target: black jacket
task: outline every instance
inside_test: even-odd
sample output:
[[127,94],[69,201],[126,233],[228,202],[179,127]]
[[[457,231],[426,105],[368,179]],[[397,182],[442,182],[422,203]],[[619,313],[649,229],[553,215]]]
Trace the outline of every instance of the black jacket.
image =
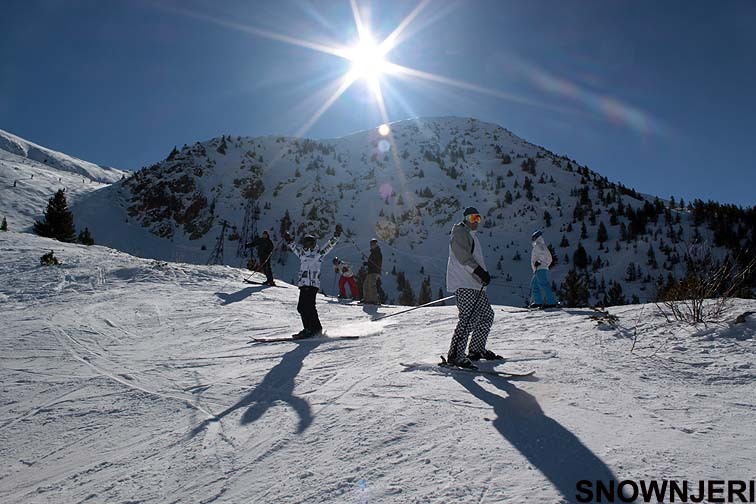
[[258,259],[262,261],[266,261],[274,249],[274,245],[270,238],[258,237],[248,244],[249,247],[255,247],[257,252]]
[[370,255],[367,260],[367,270],[368,274],[374,273],[381,274],[382,272],[382,254],[379,246],[374,248],[375,249],[371,249]]

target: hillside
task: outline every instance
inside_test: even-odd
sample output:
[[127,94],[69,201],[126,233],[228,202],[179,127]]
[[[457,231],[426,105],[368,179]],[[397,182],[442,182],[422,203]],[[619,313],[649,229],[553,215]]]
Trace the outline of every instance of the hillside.
[[[280,246],[281,231],[286,227],[300,237],[309,232],[325,240],[337,221],[343,224],[348,234],[334,254],[359,267],[371,236],[379,237],[384,256],[383,288],[389,302],[397,302],[402,293],[417,301],[424,280],[433,298],[444,295],[448,233],[466,206],[476,206],[485,216],[484,228],[479,233],[490,271],[497,277],[489,294],[495,302],[521,306],[528,298],[530,277],[530,234],[542,228],[558,261],[550,273],[555,287],[562,285],[570,270],[576,270],[591,294],[585,303],[619,304],[655,300],[657,291],[685,273],[688,259],[710,253],[714,261],[753,248],[756,211],[715,207],[640,194],[572,160],[520,139],[502,127],[467,118],[425,118],[394,123],[387,137],[373,129],[337,139],[320,141],[279,137],[250,138],[226,136],[172,150],[166,159],[86,198],[75,207],[78,226],[89,226],[98,242],[144,257],[204,264],[219,256],[219,236],[223,235],[223,262],[237,267],[246,264],[244,244],[261,229],[269,229]],[[291,282],[297,269],[284,250],[273,255],[275,275]],[[325,267],[323,288],[333,290],[333,272]]]
[[59,189],[65,189],[69,202],[75,201],[82,196],[119,180],[129,173],[118,169],[99,166],[40,146],[4,131],[0,130],[0,219],[5,217],[11,230],[29,230],[34,221],[40,219],[50,197]]
[[[402,369],[401,362],[435,362],[447,349],[457,315],[455,307],[425,308],[374,323],[372,317],[400,310],[387,305],[374,312],[319,296],[317,304],[328,333],[359,335],[359,340],[249,345],[250,337],[290,334],[299,328],[295,287],[266,288],[239,284],[240,269],[144,260],[106,247],[65,244],[27,234],[0,232],[0,296],[4,329],[0,334],[0,465],[0,501],[25,503],[78,502],[361,503],[427,503],[574,502],[578,480],[754,480],[756,401],[756,321],[751,317],[742,324],[720,324],[698,329],[667,322],[653,304],[612,308],[608,317],[586,309],[534,313],[498,305],[488,346],[507,357],[503,370],[537,370],[534,378],[518,380]],[[727,319],[756,308],[756,302],[741,300],[731,306]],[[63,265],[40,267],[38,257],[52,249]]]

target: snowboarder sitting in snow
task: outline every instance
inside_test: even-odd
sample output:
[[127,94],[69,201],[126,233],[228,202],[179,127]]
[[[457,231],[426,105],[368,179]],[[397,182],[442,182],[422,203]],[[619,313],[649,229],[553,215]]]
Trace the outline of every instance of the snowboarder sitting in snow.
[[[473,362],[482,359],[499,361],[502,357],[485,348],[488,335],[494,319],[494,313],[485,292],[485,286],[489,284],[491,279],[490,274],[486,271],[482,248],[475,233],[482,219],[480,214],[473,206],[464,210],[464,220],[453,227],[450,240],[446,279],[448,291],[456,295],[456,301],[459,312],[459,320],[452,338],[447,360],[450,364],[460,367],[476,369]],[[468,356],[464,356],[470,333],[472,333]]]
[[533,247],[531,258],[531,266],[533,271],[533,275],[531,283],[531,308],[551,308],[557,306],[557,304],[549,282],[548,272],[553,260],[552,256],[542,235],[542,231],[538,230],[532,234],[531,239]]
[[318,249],[314,236],[308,234],[303,239],[301,247],[292,243],[293,239],[289,233],[284,234],[287,245],[300,260],[300,265],[298,285],[300,292],[297,308],[303,323],[303,330],[293,336],[294,339],[303,339],[321,335],[322,329],[315,303],[320,286],[320,272],[323,258],[335,246],[342,231],[341,225],[337,223],[333,237],[322,248]]
[[348,283],[352,299],[358,299],[359,295],[354,278],[354,274],[350,265],[337,257],[333,259],[334,271],[340,275],[339,282],[339,298],[346,298],[346,291],[345,287]]
[[256,238],[246,245],[249,247],[256,247],[257,251],[258,261],[253,271],[262,271],[266,276],[266,280],[263,285],[275,286],[275,284],[270,261],[275,246],[270,238],[267,230],[264,230],[261,237]]

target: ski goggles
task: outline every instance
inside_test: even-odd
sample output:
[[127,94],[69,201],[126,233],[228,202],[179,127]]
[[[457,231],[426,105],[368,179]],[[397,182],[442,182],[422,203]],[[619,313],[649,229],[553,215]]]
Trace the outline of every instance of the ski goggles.
[[471,224],[480,223],[483,217],[479,214],[471,214],[466,216],[467,219]]

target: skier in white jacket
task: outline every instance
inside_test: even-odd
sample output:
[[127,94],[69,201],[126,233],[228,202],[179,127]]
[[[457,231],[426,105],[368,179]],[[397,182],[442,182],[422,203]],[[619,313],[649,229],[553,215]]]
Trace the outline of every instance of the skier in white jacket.
[[531,265],[533,272],[533,276],[531,282],[531,307],[536,308],[551,308],[557,305],[549,280],[548,272],[553,260],[552,256],[542,235],[542,231],[538,230],[532,234],[531,239],[533,247],[531,258]]
[[[472,362],[482,359],[491,360],[498,360],[503,358],[486,348],[487,338],[494,319],[494,313],[485,292],[485,286],[489,284],[491,279],[486,267],[481,246],[475,233],[482,219],[480,214],[473,206],[464,210],[464,221],[454,225],[451,233],[446,278],[447,290],[454,293],[459,311],[459,320],[452,338],[447,360],[450,364],[460,367],[477,368]],[[464,356],[470,334],[472,333],[468,355]]]
[[333,237],[322,247],[318,249],[314,235],[305,235],[301,247],[293,243],[293,238],[288,233],[284,234],[287,245],[300,260],[300,267],[298,284],[300,292],[297,310],[300,314],[303,325],[303,330],[293,336],[294,339],[303,339],[321,335],[322,329],[315,303],[317,294],[320,288],[320,272],[323,259],[333,248],[337,242],[342,231],[341,225],[337,223]]

